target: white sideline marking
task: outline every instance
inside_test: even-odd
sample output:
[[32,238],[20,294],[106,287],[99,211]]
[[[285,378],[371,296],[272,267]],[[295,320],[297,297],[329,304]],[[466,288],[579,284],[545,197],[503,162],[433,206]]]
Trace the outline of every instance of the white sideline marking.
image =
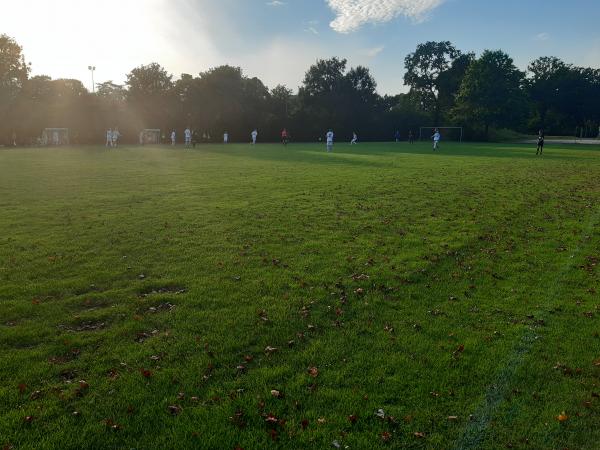
[[[484,400],[474,413],[472,421],[465,428],[462,434],[455,443],[454,448],[460,450],[477,449],[486,435],[486,431],[500,404],[506,399],[513,377],[522,364],[524,355],[530,351],[537,338],[533,329],[529,328],[525,332],[514,348],[508,360],[486,392]],[[581,252],[584,241],[583,237],[572,254],[571,252],[568,260],[555,279],[554,285],[547,298],[551,299],[555,297],[561,280],[570,267],[572,259]],[[600,214],[600,208],[590,217],[588,225],[584,231],[584,237],[590,233],[598,221]],[[543,311],[537,311],[533,314],[537,317],[545,320],[548,308]],[[547,301],[544,305],[549,306],[551,302]]]

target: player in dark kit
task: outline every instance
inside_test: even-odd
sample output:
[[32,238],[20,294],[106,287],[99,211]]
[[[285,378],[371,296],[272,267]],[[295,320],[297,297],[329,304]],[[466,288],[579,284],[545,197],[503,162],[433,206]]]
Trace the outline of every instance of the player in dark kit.
[[281,133],[281,139],[284,146],[287,146],[289,139],[287,129],[284,128]]
[[543,130],[540,130],[538,135],[537,146],[536,155],[543,155],[544,144],[545,138]]
[[414,143],[414,135],[411,129],[409,132],[409,143],[412,144]]

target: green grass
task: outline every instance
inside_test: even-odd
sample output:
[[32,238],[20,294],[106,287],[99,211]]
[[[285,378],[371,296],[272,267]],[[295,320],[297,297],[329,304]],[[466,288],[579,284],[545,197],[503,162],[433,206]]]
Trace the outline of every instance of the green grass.
[[[332,155],[317,145],[206,146],[193,150],[161,148],[0,149],[0,448],[36,449],[129,448],[148,449],[181,448],[248,449],[351,448],[473,449],[477,448],[600,449],[600,311],[598,262],[600,258],[600,148],[550,145],[542,158],[529,145],[447,144],[435,155],[427,144],[365,144],[353,147],[339,143]],[[271,413],[280,423],[267,422]],[[383,408],[385,419],[374,414]],[[568,420],[556,419],[564,411]]]

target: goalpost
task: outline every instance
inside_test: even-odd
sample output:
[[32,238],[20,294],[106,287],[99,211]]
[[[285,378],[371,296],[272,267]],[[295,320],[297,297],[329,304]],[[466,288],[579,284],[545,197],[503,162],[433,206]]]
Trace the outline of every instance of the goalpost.
[[41,140],[41,144],[45,146],[56,146],[69,145],[69,128],[45,128],[42,134]]
[[145,129],[140,132],[140,145],[157,145],[161,143],[161,129]]
[[420,127],[419,138],[420,142],[424,138],[429,139],[429,137],[433,135],[436,129],[439,130],[443,140],[457,140],[462,143],[463,137],[463,127]]

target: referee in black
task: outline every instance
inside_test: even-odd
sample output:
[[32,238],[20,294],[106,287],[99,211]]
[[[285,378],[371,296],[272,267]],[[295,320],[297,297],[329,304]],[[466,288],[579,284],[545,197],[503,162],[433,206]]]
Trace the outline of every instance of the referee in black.
[[537,148],[536,155],[543,155],[544,144],[545,138],[544,132],[543,130],[539,130],[538,138],[537,143]]

